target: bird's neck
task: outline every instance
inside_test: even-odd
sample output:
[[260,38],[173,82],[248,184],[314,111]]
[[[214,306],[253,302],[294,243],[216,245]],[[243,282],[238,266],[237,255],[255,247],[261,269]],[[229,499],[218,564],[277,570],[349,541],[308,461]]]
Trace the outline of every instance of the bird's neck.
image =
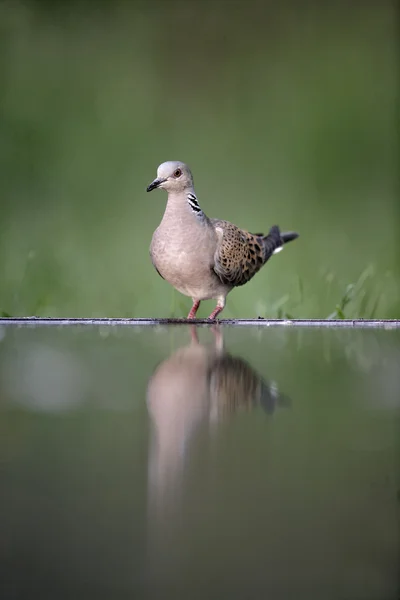
[[193,188],[189,188],[186,190],[178,194],[169,193],[166,207],[164,217],[177,218],[195,218],[200,221],[204,220],[206,218],[199,204],[197,197]]

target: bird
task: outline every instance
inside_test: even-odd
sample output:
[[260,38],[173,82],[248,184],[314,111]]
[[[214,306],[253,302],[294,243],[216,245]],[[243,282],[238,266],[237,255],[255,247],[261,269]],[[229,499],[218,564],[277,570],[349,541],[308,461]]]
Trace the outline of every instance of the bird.
[[150,426],[147,471],[148,494],[147,499],[148,531],[147,546],[153,580],[160,580],[160,573],[171,572],[171,561],[177,560],[179,570],[183,565],[173,550],[173,543],[181,526],[186,526],[181,516],[185,513],[186,494],[201,459],[205,466],[210,459],[210,439],[216,439],[220,430],[245,414],[259,418],[264,425],[265,437],[269,434],[268,424],[281,413],[281,409],[291,409],[292,399],[280,392],[278,384],[263,377],[241,356],[231,354],[225,349],[222,329],[217,323],[210,326],[215,340],[211,343],[202,343],[198,338],[198,326],[191,321],[187,326],[191,340],[178,348],[156,365],[148,380],[146,390],[146,402]]
[[147,186],[147,193],[159,188],[167,191],[168,197],[164,215],[151,240],[150,255],[153,265],[159,274],[163,278],[181,293],[192,298],[192,306],[186,319],[194,320],[202,300],[215,299],[218,304],[207,319],[214,321],[224,308],[227,296],[232,289],[246,284],[274,254],[281,250],[283,245],[299,237],[295,231],[282,233],[277,225],[272,226],[267,235],[249,232],[227,221],[208,217],[201,208],[194,188],[194,181],[190,168],[182,161],[168,161],[159,165],[156,178]]
[[211,330],[214,336],[214,343],[210,345],[199,342],[196,324],[189,324],[191,342],[177,349],[165,359],[157,364],[147,383],[146,401],[152,428],[149,458],[149,485],[153,489],[156,501],[164,502],[169,493],[173,494],[197,432],[204,426],[214,433],[221,425],[241,413],[249,413],[260,409],[270,418],[277,410],[291,408],[292,400],[280,391],[276,382],[270,381],[262,376],[241,356],[233,355],[225,348],[223,335],[219,326],[215,325]]

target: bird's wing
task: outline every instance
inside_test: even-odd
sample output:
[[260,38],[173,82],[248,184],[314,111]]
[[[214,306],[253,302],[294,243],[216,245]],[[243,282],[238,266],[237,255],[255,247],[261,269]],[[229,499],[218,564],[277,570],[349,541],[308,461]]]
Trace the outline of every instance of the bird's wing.
[[208,375],[211,403],[218,408],[218,413],[222,416],[226,416],[234,413],[240,409],[251,410],[256,402],[259,394],[260,384],[261,380],[256,372],[244,361],[240,358],[234,357],[225,352],[222,356],[215,357],[210,363]]
[[250,233],[226,221],[214,219],[211,219],[211,223],[217,233],[218,241],[216,250],[214,256],[214,264],[213,269],[223,283],[229,285],[236,286],[240,286],[246,283],[257,273],[264,263],[263,238]]

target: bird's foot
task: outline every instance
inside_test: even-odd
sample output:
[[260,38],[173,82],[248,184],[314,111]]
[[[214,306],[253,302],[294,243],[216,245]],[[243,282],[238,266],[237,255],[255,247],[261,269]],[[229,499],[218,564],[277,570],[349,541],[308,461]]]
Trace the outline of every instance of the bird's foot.
[[218,315],[223,309],[223,307],[219,306],[218,305],[210,315],[208,318],[208,320],[216,320],[216,318]]

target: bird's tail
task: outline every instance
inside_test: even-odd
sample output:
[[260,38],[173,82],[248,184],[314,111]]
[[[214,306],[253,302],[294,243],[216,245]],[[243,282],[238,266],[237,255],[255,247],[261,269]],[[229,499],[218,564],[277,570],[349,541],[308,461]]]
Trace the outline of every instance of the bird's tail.
[[264,253],[264,262],[268,260],[272,255],[280,251],[283,247],[283,245],[299,237],[299,234],[295,232],[287,232],[281,233],[279,227],[275,225],[272,227],[267,235],[263,237]]
[[267,382],[263,380],[261,385],[260,404],[264,411],[271,415],[277,407],[286,408],[291,408],[292,402],[290,398],[280,392],[276,383],[274,382]]
[[296,232],[285,232],[280,234],[282,240],[284,244],[289,242],[299,237],[299,234]]

